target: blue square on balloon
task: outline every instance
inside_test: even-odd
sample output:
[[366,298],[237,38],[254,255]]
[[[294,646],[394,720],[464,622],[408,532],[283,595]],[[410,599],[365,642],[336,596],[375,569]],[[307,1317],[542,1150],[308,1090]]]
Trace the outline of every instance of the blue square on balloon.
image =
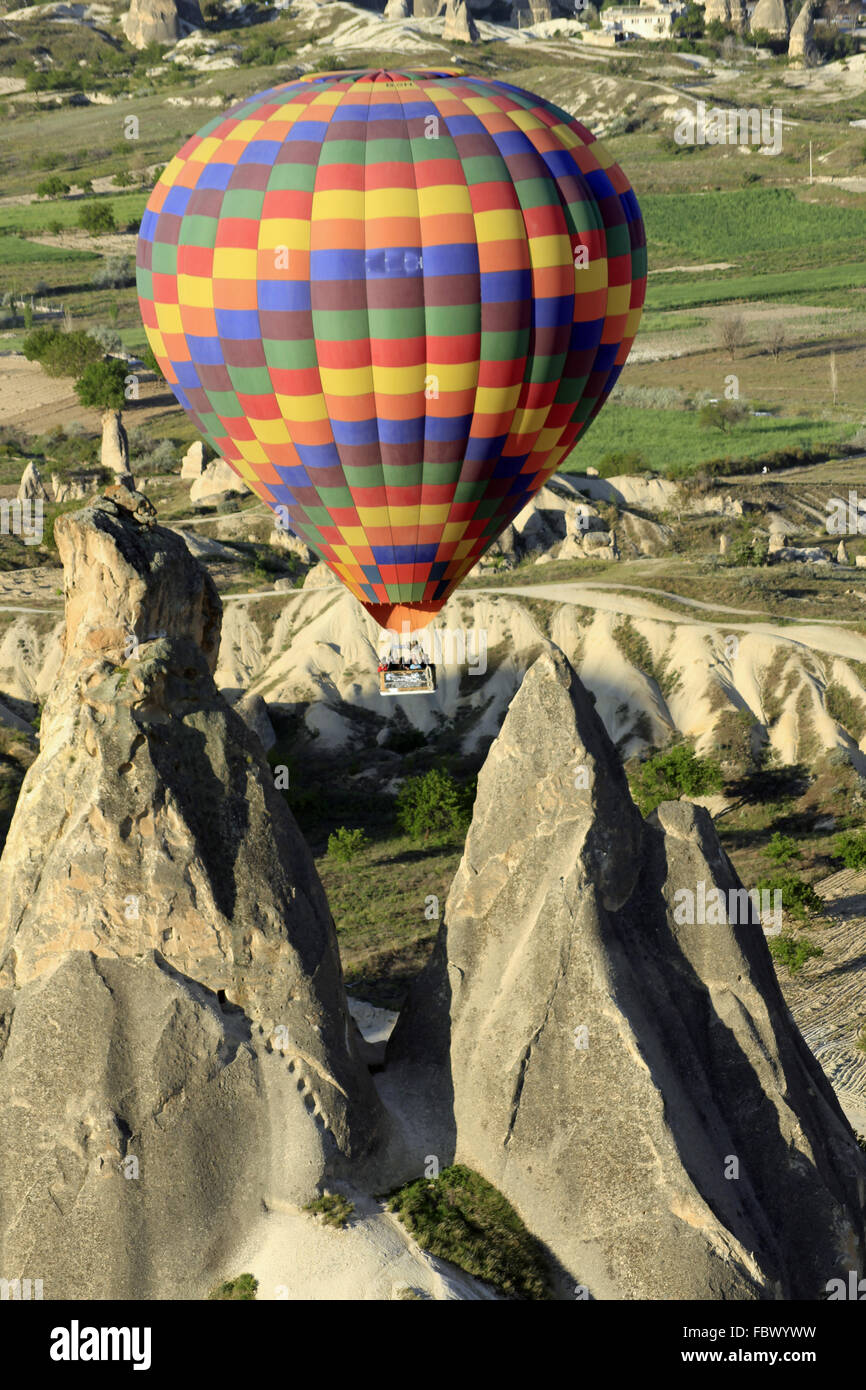
[[167,195],[161,212],[183,215],[193,191],[193,189],[176,186],[171,188]]
[[611,344],[604,344],[599,347],[594,364],[594,370],[597,372],[604,372],[609,371],[614,366],[619,346],[617,343]]
[[195,362],[184,362],[175,365],[175,371],[179,386],[189,388],[197,388],[201,387],[201,383],[196,366]]
[[238,340],[259,339],[261,335],[261,329],[257,311],[251,310],[233,310],[216,308],[214,312],[218,334],[223,337]]
[[199,365],[224,365],[224,358],[221,345],[218,338],[191,335],[187,334],[187,344],[193,362]]
[[235,167],[234,164],[207,163],[203,168],[197,182],[197,189],[214,189],[223,190],[227,188]]
[[585,179],[596,198],[602,199],[611,196],[615,191],[606,172],[602,170],[594,170],[585,175]]
[[157,214],[150,210],[145,210],[140,223],[139,238],[146,241],[153,241],[154,232],[157,221]]
[[255,164],[272,165],[281,147],[281,142],[273,140],[250,141],[242,151],[238,160],[238,164]]

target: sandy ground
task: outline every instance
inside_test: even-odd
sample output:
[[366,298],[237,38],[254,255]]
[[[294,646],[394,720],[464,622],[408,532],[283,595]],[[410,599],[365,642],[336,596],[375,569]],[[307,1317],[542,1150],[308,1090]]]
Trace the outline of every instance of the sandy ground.
[[[427,1254],[379,1199],[342,1184],[338,1187],[354,1204],[355,1210],[344,1229],[334,1229],[295,1206],[269,1210],[256,1226],[240,1253],[235,1256],[236,1269],[227,1273],[250,1272],[259,1280],[258,1299],[262,1301],[382,1301],[411,1297],[437,1301],[496,1301],[501,1297],[494,1290],[454,1266]],[[367,1044],[385,1044],[398,1015],[349,997],[350,1010]]]
[[[65,427],[79,421],[90,431],[100,430],[100,413],[83,407],[76,396],[72,379],[68,377],[49,377],[38,364],[30,362],[19,354],[0,355],[0,425],[19,429],[36,436],[58,425]],[[180,407],[163,382],[141,381],[139,401],[128,407],[124,417],[128,428],[164,415],[167,406],[180,412]],[[3,338],[0,334],[0,354],[3,348]]]
[[38,364],[30,362],[22,356],[14,355],[0,359],[0,425],[6,425],[30,428],[35,432],[42,432],[63,417],[67,422],[74,418],[82,419],[89,414],[80,404],[75,394],[71,378],[65,377],[57,378],[49,377]]
[[[54,234],[35,235],[29,238],[32,242],[63,249],[93,251],[105,256],[114,255],[124,255],[134,257],[136,253],[137,237],[136,233],[121,233],[102,235],[96,237],[72,230]],[[130,190],[118,190],[125,193]]]
[[328,1228],[321,1220],[295,1208],[269,1212],[256,1227],[235,1261],[237,1268],[226,1276],[249,1271],[259,1280],[258,1299],[264,1301],[376,1301],[415,1297],[438,1301],[494,1301],[501,1298],[493,1289],[445,1262],[431,1257],[417,1244],[396,1218],[384,1210],[383,1203],[346,1187],[345,1192],[355,1204],[355,1212],[344,1229]]

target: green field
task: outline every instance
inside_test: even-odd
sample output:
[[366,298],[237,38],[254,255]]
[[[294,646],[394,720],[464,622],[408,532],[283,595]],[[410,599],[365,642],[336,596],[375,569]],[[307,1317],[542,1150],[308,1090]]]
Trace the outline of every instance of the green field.
[[777,299],[820,305],[850,305],[850,297],[843,292],[853,290],[866,290],[866,262],[860,261],[837,265],[823,266],[766,274],[732,275],[717,274],[714,278],[677,278],[665,276],[663,281],[649,279],[646,300],[647,307],[656,310],[670,310],[737,301],[754,301]]
[[93,203],[109,203],[118,226],[122,228],[127,223],[140,220],[149,195],[149,191],[124,191],[95,198],[73,197],[45,200],[14,206],[7,206],[0,209],[0,232],[39,232],[45,230],[51,222],[56,222],[65,228],[76,228],[81,208]]
[[0,266],[13,266],[38,262],[58,266],[63,263],[96,261],[100,259],[98,253],[92,251],[54,247],[32,242],[16,236],[0,235]]
[[761,188],[645,196],[640,199],[652,265],[730,261],[739,266],[749,264],[769,271],[804,266],[814,271],[817,265],[829,268],[862,256],[866,237],[866,207],[828,205],[799,198],[792,188]]
[[846,441],[856,432],[857,425],[798,418],[771,417],[761,418],[749,417],[726,432],[701,426],[697,411],[644,409],[608,401],[584,438],[560,467],[563,472],[584,472],[587,467],[599,467],[606,455],[616,452],[637,452],[647,466],[666,473],[671,467],[682,468],[724,457],[754,459],[782,450],[832,448],[835,444]]

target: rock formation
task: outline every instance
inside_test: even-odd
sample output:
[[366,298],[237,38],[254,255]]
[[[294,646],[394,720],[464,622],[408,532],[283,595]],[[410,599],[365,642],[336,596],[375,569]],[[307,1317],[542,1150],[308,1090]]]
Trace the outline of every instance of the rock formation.
[[375,1139],[380,1112],[368,1074],[355,1049],[332,921],[312,859],[264,759],[259,739],[227,705],[213,683],[222,609],[213,583],[176,534],[158,527],[146,498],[116,486],[88,507],[58,520],[55,535],[65,574],[66,621],[62,665],[42,715],[39,755],[25,776],[0,865],[0,1262],[5,1277],[42,1277],[45,1298],[200,1298],[264,1203],[309,1200],[324,1177],[362,1159]]
[[181,478],[191,480],[200,478],[206,468],[206,451],[204,443],[199,440],[190,445],[182,460],[180,474]]
[[100,462],[102,467],[121,477],[129,477],[129,448],[127,435],[122,420],[121,412],[117,410],[106,410],[102,416],[102,433]]
[[526,28],[538,23],[552,19],[553,15],[551,0],[512,0],[511,11],[511,22],[515,27]]
[[783,0],[759,0],[751,16],[750,26],[752,33],[762,31],[776,38],[787,38],[789,30],[786,8]]
[[391,19],[401,19],[410,17],[411,12],[408,0],[387,0],[384,12],[385,17]]
[[788,59],[798,65],[811,65],[817,59],[817,50],[812,36],[814,0],[806,0],[799,12],[790,32],[788,51]]
[[130,8],[122,23],[123,30],[130,43],[138,49],[146,48],[150,43],[173,44],[191,29],[205,27],[198,0],[131,0]]
[[91,496],[98,491],[102,480],[101,469],[82,469],[62,476],[52,472],[51,481],[54,503],[61,503],[72,500],[82,500]]
[[497,1186],[590,1297],[612,1299],[817,1299],[831,1278],[863,1266],[862,1200],[866,1163],[828,1083],[790,1019],[777,984],[761,926],[755,919],[706,812],[685,802],[663,804],[645,824],[632,802],[622,766],[586,692],[563,656],[554,652],[541,655],[525,676],[480,774],[473,820],[433,955],[397,1025],[388,1053],[393,1086],[419,1099],[419,1153],[467,1162]]
[[270,750],[276,742],[276,735],[271,721],[266,703],[260,694],[247,694],[239,700],[234,707],[249,729],[256,734],[266,752]]
[[708,25],[715,19],[730,27],[736,32],[741,34],[745,32],[748,21],[746,6],[743,0],[707,0],[704,12],[705,21]]
[[447,0],[413,0],[412,9],[413,15],[418,18],[424,18],[435,17],[445,12]]
[[317,562],[318,558],[313,550],[299,537],[283,526],[275,525],[269,536],[269,543],[277,548],[288,552],[296,556],[304,564],[313,564]]
[[33,462],[29,460],[22,474],[17,494],[18,500],[23,501],[28,500],[32,501],[39,500],[46,502],[50,499],[41,475]]
[[305,577],[303,585],[303,589],[319,589],[339,585],[340,581],[335,573],[322,561],[312,567]]
[[194,503],[209,500],[218,501],[230,493],[244,494],[246,487],[241,477],[223,459],[219,458],[206,465],[200,475],[195,478],[190,489],[190,501]]

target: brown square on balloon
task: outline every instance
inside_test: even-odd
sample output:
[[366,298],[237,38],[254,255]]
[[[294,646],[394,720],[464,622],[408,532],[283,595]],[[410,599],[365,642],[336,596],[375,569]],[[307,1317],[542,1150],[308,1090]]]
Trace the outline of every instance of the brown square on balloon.
[[311,283],[311,306],[313,311],[366,309],[367,305],[366,281],[362,280],[318,280]]
[[238,189],[244,189],[255,190],[264,192],[267,188],[272,166],[258,163],[245,163],[236,165],[231,176],[228,187],[233,190]]
[[161,211],[154,232],[154,241],[161,244],[178,245],[182,220],[182,216]]
[[227,367],[222,364],[198,364],[197,369],[198,375],[203,387],[207,390],[217,392],[234,390]]
[[259,309],[259,321],[262,338],[266,340],[281,341],[307,341],[313,337],[312,321],[310,311],[305,309],[292,311],[268,310]]
[[266,360],[264,346],[260,339],[225,339],[221,340],[224,359],[228,367],[266,367]]
[[217,219],[221,212],[223,197],[223,189],[197,188],[192,193],[185,209],[185,216],[199,216]]

